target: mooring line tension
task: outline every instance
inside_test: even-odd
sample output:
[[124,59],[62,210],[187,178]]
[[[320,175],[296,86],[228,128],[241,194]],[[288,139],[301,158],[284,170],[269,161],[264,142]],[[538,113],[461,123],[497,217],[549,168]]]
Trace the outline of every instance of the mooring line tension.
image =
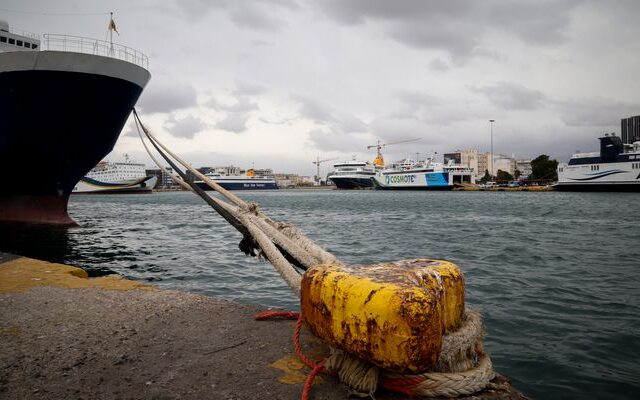
[[[345,267],[335,256],[316,244],[293,225],[274,221],[265,215],[255,204],[246,202],[223,188],[187,163],[161,143],[144,125],[134,108],[133,112],[139,136],[147,152],[160,169],[170,174],[179,185],[195,193],[200,197],[244,236],[239,246],[246,254],[264,256],[274,267],[297,296],[301,297],[302,279],[299,269]],[[360,358],[331,346],[332,354],[320,363],[306,363],[313,369],[304,385],[303,398],[307,398],[315,376],[323,371],[336,375],[345,383],[357,392],[371,396],[378,386],[412,396],[436,396],[453,397],[472,394],[486,387],[494,376],[490,359],[482,349],[484,329],[480,315],[464,309],[457,329],[444,333],[436,367],[427,372],[419,374],[410,374],[388,371]],[[271,313],[260,317],[281,316],[298,319],[294,337],[294,346],[300,358],[306,360],[301,348],[299,335],[303,322],[309,323],[303,313]],[[182,171],[178,164],[200,179],[208,186],[219,193],[232,203],[210,196]],[[154,156],[145,142],[145,137],[173,170],[168,172]]]

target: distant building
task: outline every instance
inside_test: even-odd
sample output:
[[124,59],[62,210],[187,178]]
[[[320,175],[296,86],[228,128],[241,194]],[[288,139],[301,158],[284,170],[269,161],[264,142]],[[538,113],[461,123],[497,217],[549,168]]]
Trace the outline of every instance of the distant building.
[[483,170],[479,164],[481,156],[477,149],[470,149],[466,150],[456,150],[455,152],[449,153],[444,154],[444,163],[446,164],[450,161],[464,166],[473,169],[477,177],[482,177],[486,169],[485,167]]
[[636,141],[640,141],[640,115],[621,119],[621,139],[624,144],[631,144]]
[[154,188],[157,189],[175,189],[179,187],[173,180],[170,174],[172,172],[172,168],[168,167],[166,168],[169,171],[165,171],[158,169],[147,169],[145,174],[152,176],[157,176],[157,182]]
[[476,175],[478,179],[482,178],[489,169],[489,153],[480,153],[482,154],[478,154],[477,163],[478,161],[478,169]]
[[527,177],[531,175],[532,173],[531,160],[529,159],[519,159],[521,160],[516,160],[516,169],[520,172],[520,176],[523,177]]
[[496,154],[494,157],[494,168],[495,172],[494,175],[496,175],[498,170],[501,170],[508,173],[513,176],[515,172],[516,166],[516,160],[510,157],[502,155]]

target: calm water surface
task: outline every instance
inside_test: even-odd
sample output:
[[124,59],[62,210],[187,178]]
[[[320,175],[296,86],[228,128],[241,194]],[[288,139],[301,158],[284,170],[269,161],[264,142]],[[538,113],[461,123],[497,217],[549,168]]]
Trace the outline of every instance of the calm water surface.
[[[456,262],[464,271],[467,284],[467,304],[483,313],[487,329],[486,346],[491,353],[495,368],[512,379],[516,387],[532,398],[637,398],[640,387],[640,222],[637,216],[638,194],[566,193],[321,191],[242,192],[241,197],[258,202],[269,216],[295,224],[345,262],[357,264],[418,257],[444,258]],[[146,195],[82,196],[72,197],[69,211],[81,228],[45,232],[0,228],[0,249],[81,266],[95,274],[115,272],[130,278],[149,281],[161,287],[221,297],[249,303],[295,310],[298,302],[269,264],[244,256],[236,247],[241,237],[197,197],[187,192]]]

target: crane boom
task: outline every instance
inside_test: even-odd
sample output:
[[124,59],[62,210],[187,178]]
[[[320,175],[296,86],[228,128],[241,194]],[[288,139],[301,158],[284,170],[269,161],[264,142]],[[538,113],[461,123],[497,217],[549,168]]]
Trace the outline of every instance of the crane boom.
[[380,143],[380,140],[377,141],[377,144],[367,146],[367,149],[376,148],[377,152],[376,158],[374,160],[373,165],[380,167],[384,166],[384,160],[380,151],[383,148],[390,145],[419,141],[419,138],[413,138],[415,139],[410,139],[393,142],[387,143]]
[[320,160],[319,155],[316,160],[317,161],[312,161],[313,164],[316,165],[317,169],[317,173],[315,177],[316,182],[319,182],[320,180],[320,164],[324,162],[331,161],[338,159],[338,157],[331,158]]

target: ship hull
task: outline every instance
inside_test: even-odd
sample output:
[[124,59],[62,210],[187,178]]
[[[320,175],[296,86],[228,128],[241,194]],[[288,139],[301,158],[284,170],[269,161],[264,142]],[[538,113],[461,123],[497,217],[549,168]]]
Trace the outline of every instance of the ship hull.
[[341,190],[352,189],[368,189],[373,187],[372,178],[368,177],[331,177],[330,180],[336,185],[337,189],[343,189]]
[[93,179],[85,177],[81,178],[79,182],[75,186],[72,192],[73,195],[80,194],[138,194],[151,193],[157,182],[157,176],[148,176],[138,179],[120,182],[103,182]]
[[[274,190],[279,189],[275,181],[254,181],[232,180],[224,181],[226,180],[216,180],[214,181],[225,189],[230,190]],[[202,182],[195,182],[195,184],[203,190],[208,191],[213,190],[206,183]]]
[[[123,61],[92,55],[58,52],[38,52],[28,54],[0,53],[0,169],[7,172],[0,187],[0,220],[23,222],[57,224],[74,224],[67,212],[67,200],[76,183],[112,150],[121,131],[149,76],[146,70]],[[26,200],[22,205],[16,199]],[[38,177],[35,185],[32,177]],[[29,61],[36,62],[29,67]]]
[[584,184],[564,183],[560,183],[553,186],[554,190],[561,191],[586,192],[640,192],[640,183],[594,183]]
[[382,173],[373,178],[373,183],[376,190],[427,190],[432,191],[437,190],[441,191],[452,190],[454,186],[450,178],[452,178],[449,173],[443,172],[417,173],[409,172],[392,172],[388,173]]

